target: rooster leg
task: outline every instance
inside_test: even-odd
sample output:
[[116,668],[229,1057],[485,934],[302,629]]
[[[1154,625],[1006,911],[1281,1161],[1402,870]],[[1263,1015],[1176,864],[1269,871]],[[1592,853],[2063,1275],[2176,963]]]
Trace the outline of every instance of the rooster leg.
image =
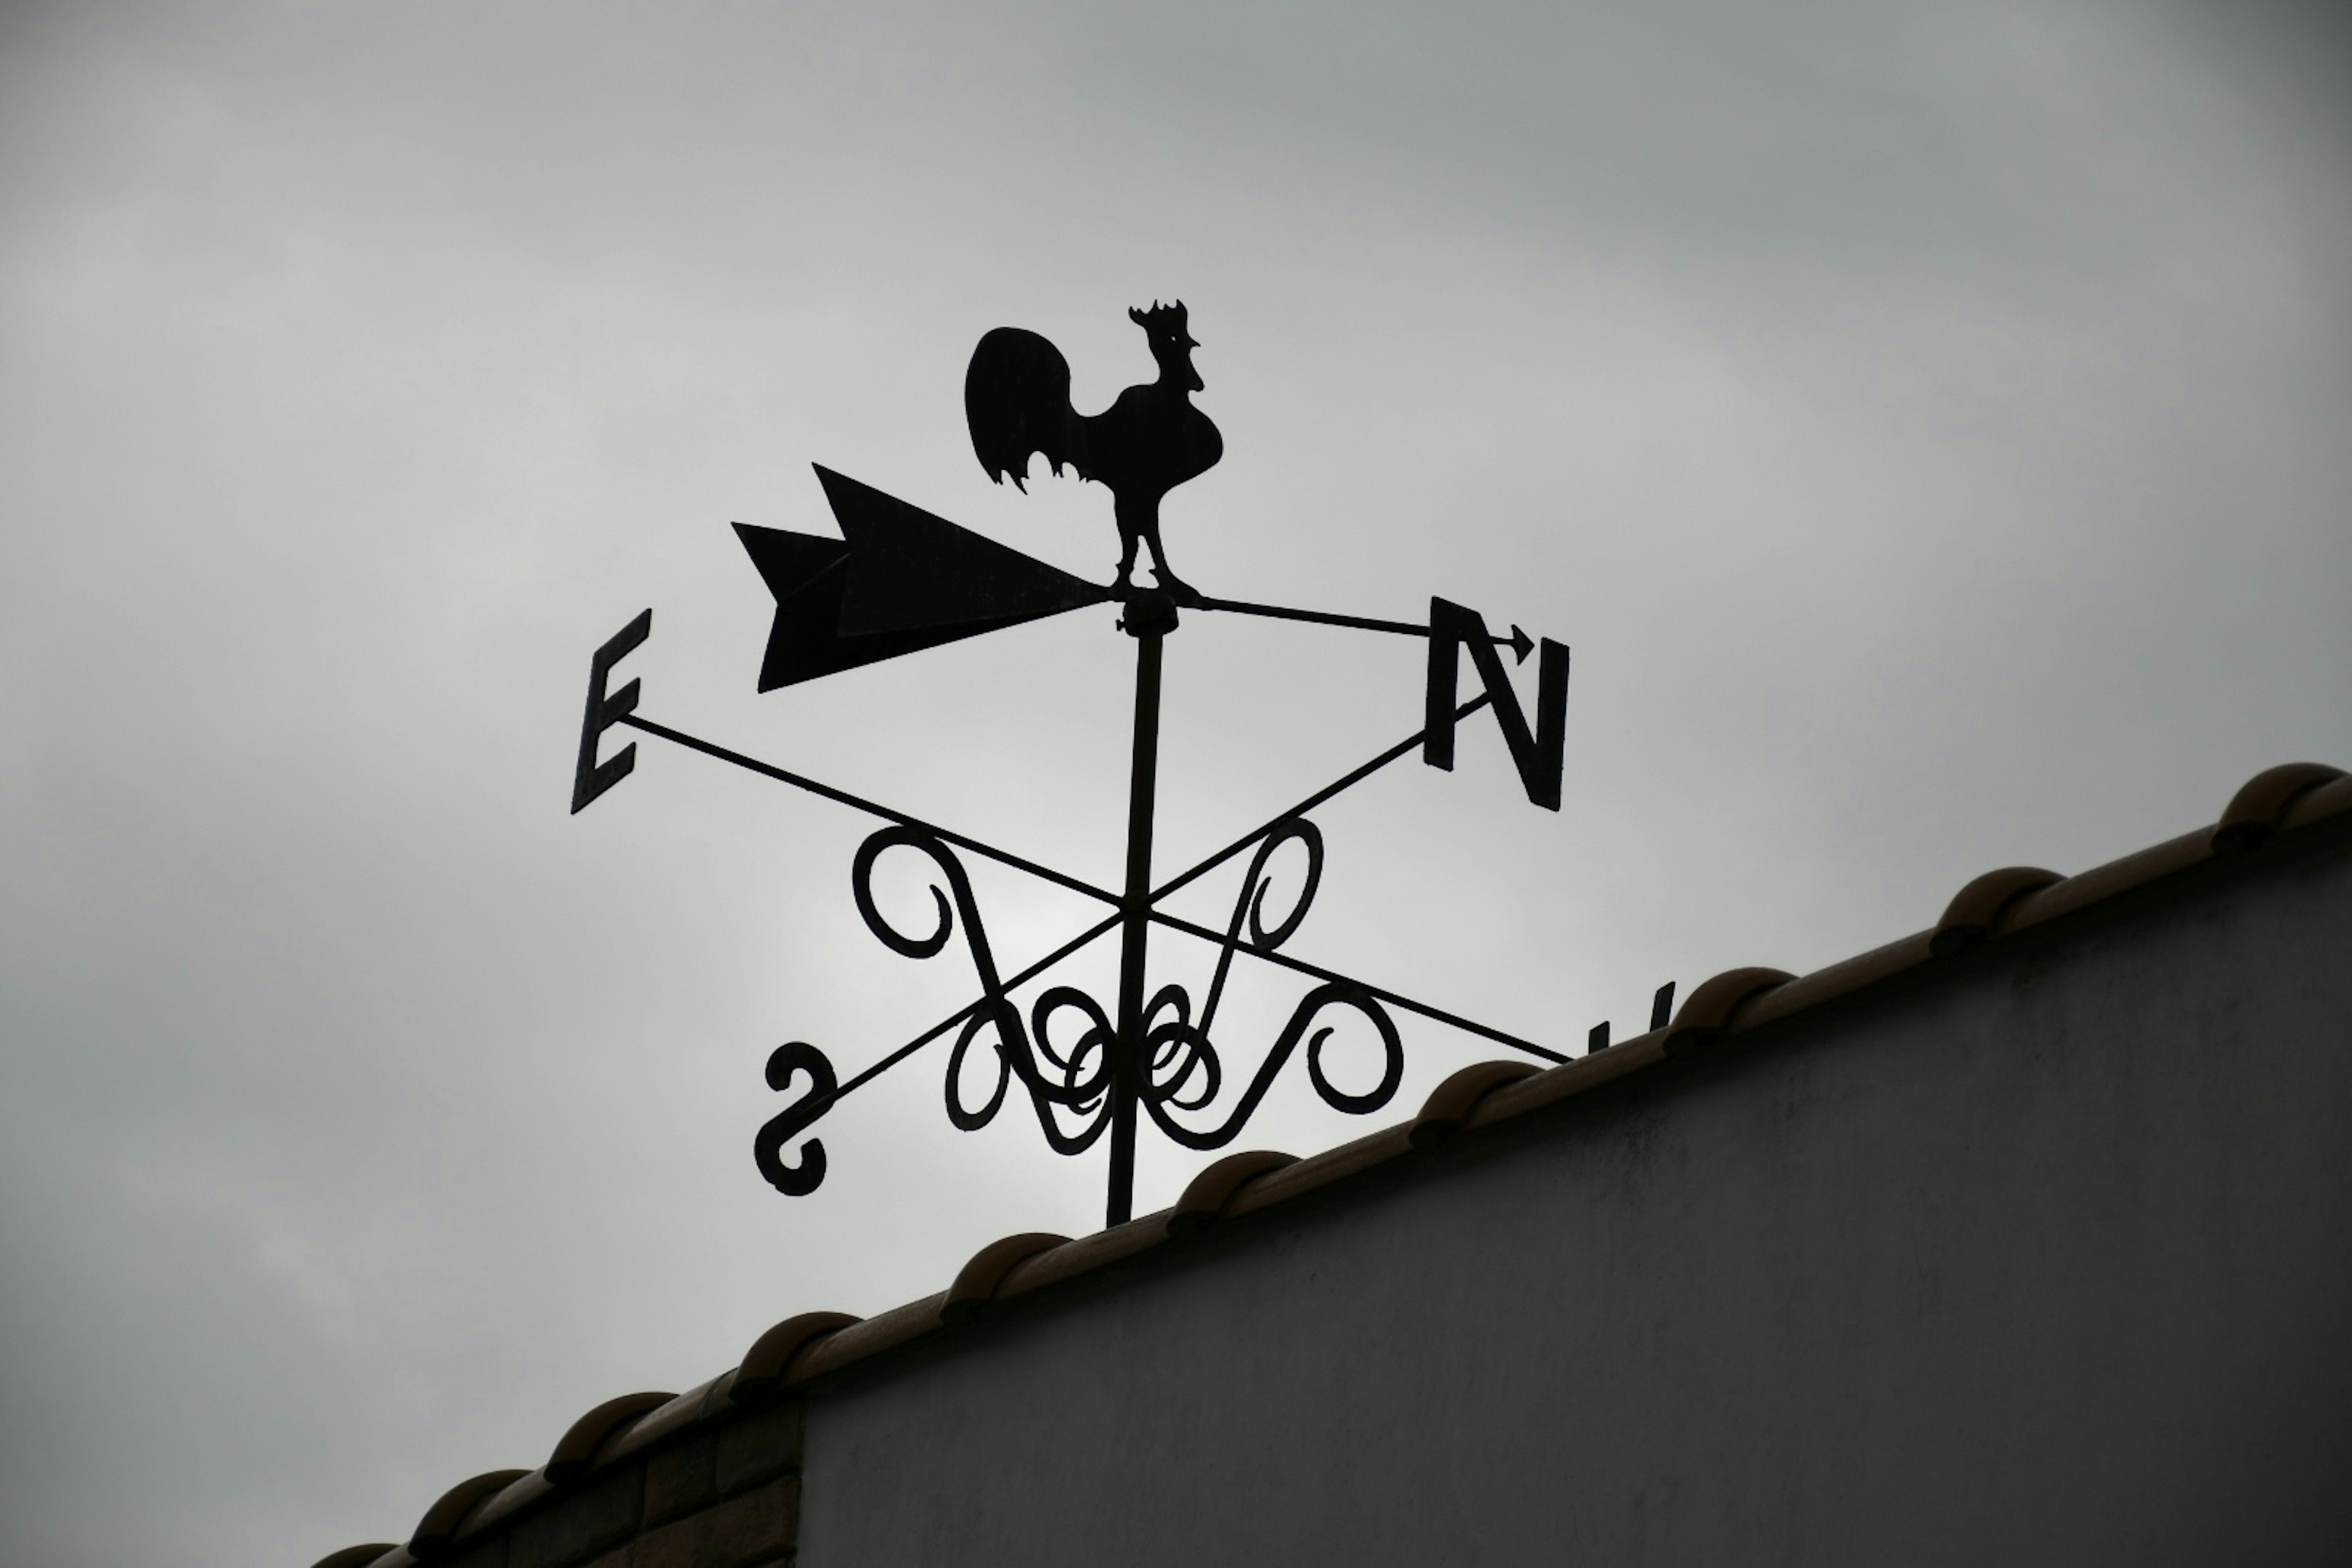
[[1119,531],[1122,542],[1122,553],[1114,587],[1122,593],[1131,588],[1133,566],[1138,549],[1139,540],[1137,532],[1122,524]]
[[1192,595],[1194,591],[1174,574],[1167,563],[1156,524],[1143,531],[1144,542],[1149,545],[1159,587],[1162,590],[1182,595]]

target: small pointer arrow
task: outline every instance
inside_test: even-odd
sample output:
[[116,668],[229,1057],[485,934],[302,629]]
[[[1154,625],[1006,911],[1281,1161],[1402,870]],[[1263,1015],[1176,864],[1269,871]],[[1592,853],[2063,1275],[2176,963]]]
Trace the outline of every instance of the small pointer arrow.
[[[1424,637],[1430,636],[1430,628],[1424,625],[1202,596],[1182,602],[1200,609],[1237,613]],[[1511,647],[1517,663],[1523,663],[1535,646],[1534,639],[1515,623],[1508,637],[1490,636],[1495,646]]]

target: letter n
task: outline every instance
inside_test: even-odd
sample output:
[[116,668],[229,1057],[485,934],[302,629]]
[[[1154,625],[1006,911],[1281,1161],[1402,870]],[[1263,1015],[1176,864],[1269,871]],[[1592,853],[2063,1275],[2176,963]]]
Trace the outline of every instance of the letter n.
[[1531,804],[1554,811],[1560,809],[1564,763],[1565,710],[1570,668],[1570,648],[1547,637],[1541,641],[1538,678],[1537,722],[1532,732],[1493,639],[1477,612],[1441,598],[1432,597],[1423,759],[1428,765],[1450,771],[1454,764],[1459,649],[1467,647]]

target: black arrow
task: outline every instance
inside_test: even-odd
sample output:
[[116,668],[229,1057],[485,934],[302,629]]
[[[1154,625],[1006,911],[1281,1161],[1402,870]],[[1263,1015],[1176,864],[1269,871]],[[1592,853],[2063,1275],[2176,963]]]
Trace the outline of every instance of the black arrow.
[[816,469],[845,537],[838,540],[738,524],[735,530],[778,604],[758,683],[762,692],[1108,600],[1110,592],[819,465]]

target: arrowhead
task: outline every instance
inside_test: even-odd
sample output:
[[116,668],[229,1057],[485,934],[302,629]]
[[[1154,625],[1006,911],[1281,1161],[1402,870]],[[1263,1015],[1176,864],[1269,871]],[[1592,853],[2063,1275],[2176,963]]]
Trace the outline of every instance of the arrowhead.
[[1110,599],[1108,591],[820,466],[816,470],[843,530],[843,541],[735,524],[736,531],[778,604],[758,687],[765,691]]
[[1512,624],[1509,643],[1515,657],[1515,664],[1523,664],[1535,646],[1533,640],[1526,631],[1516,624]]
[[849,571],[840,625],[844,635],[927,629],[980,620],[1008,625],[1108,600],[1108,591],[821,466],[816,468],[849,549]]

